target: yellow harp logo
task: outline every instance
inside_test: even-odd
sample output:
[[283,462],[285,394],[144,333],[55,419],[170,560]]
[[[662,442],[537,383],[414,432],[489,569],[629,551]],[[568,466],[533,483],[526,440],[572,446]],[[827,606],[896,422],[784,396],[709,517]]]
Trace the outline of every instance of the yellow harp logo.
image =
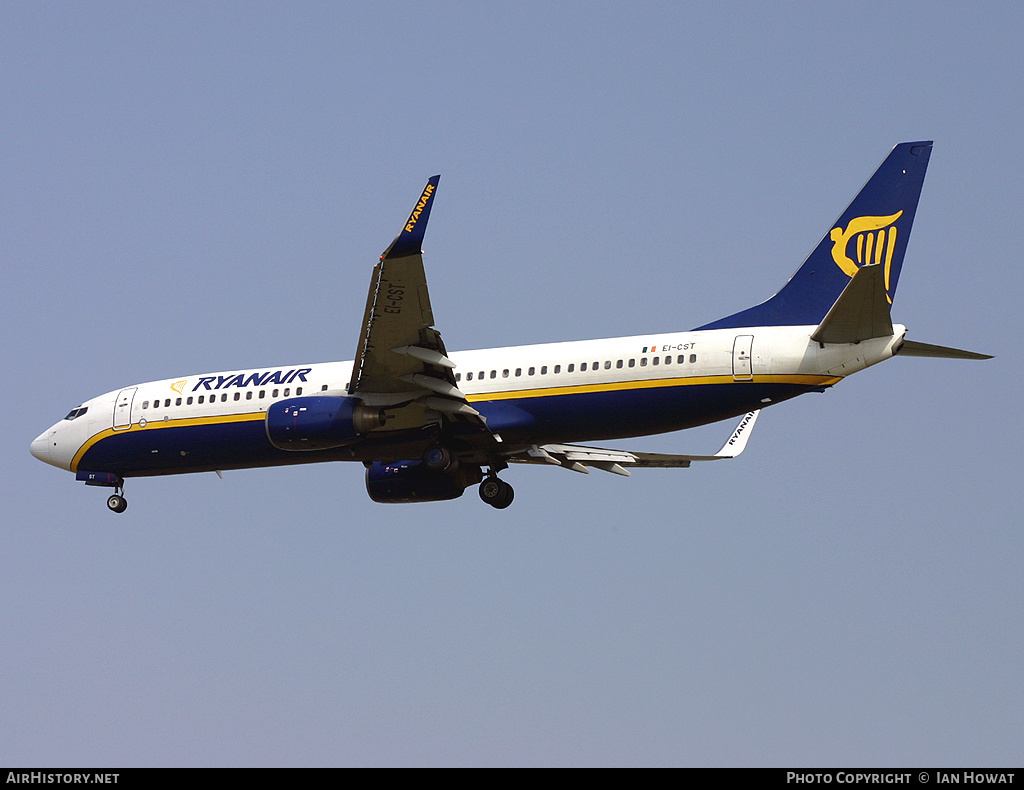
[[[835,263],[851,278],[860,266],[884,263],[884,282],[886,291],[890,290],[890,271],[897,238],[897,229],[894,224],[902,214],[902,210],[890,216],[865,216],[852,219],[844,231],[840,226],[831,230],[829,236],[833,243],[831,253]],[[850,257],[851,242],[855,242],[853,252],[855,259]]]
[[177,381],[171,384],[171,389],[181,394],[188,379]]

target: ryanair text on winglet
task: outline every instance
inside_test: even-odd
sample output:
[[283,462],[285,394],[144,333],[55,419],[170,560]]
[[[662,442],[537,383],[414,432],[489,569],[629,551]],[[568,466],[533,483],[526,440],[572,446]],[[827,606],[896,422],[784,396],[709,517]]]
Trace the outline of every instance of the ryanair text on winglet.
[[405,228],[405,232],[412,232],[417,222],[419,217],[430,199],[435,188],[433,184],[428,184],[411,214]]

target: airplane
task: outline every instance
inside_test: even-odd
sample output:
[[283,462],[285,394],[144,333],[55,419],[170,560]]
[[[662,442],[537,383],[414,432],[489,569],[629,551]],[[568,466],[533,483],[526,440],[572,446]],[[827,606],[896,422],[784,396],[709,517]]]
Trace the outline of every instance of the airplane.
[[[382,504],[455,499],[476,484],[482,501],[500,510],[512,504],[514,489],[498,475],[514,463],[546,464],[585,473],[593,469],[629,476],[631,468],[690,466],[694,462],[735,458],[743,451],[760,410],[808,392],[823,392],[852,374],[897,355],[983,360],[991,356],[907,339],[905,326],[892,323],[890,312],[932,147],[931,140],[897,144],[785,286],[765,302],[687,331],[448,353],[431,311],[421,247],[440,176],[430,178],[403,227],[374,267],[354,361],[304,364],[191,375],[125,386],[83,402],[31,443],[31,454],[44,462],[73,473],[87,485],[113,488],[106,505],[117,514],[126,511],[125,478],[333,461],[362,462],[369,498]],[[683,455],[616,450],[577,444],[676,431],[743,415],[740,424],[715,455]]]

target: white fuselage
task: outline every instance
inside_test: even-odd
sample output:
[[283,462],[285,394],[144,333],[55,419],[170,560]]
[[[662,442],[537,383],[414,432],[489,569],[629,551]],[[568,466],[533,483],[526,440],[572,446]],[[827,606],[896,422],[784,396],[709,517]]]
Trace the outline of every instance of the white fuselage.
[[[850,344],[820,344],[809,340],[814,326],[760,327],[696,331],[452,352],[457,384],[471,404],[482,411],[501,402],[539,416],[538,434],[518,436],[520,443],[649,434],[722,419],[811,390],[820,390],[855,372],[891,357],[906,329],[897,325],[892,336]],[[353,363],[348,361],[191,375],[127,386],[88,400],[71,413],[79,416],[59,421],[31,443],[32,455],[54,466],[75,472],[88,466],[89,453],[110,439],[154,434],[168,428],[186,429],[260,422],[271,404],[282,399],[320,394],[345,394]],[[198,470],[181,461],[194,450],[181,438],[181,448],[172,458],[155,442],[151,454],[163,453],[167,464],[149,462],[141,475]],[[601,393],[615,398],[615,412],[607,415],[610,428],[602,431],[600,415],[589,412],[586,396]],[[691,399],[676,411],[662,404],[671,392],[690,395],[701,391],[701,406]],[[273,464],[273,459],[246,464],[244,457],[219,466],[235,468]],[[716,394],[730,403],[720,411],[702,403]],[[622,411],[636,403],[639,411],[624,422]],[[663,395],[656,408],[642,396]],[[209,442],[212,434],[195,431],[197,441]],[[571,421],[561,433],[551,420]],[[283,453],[281,463],[295,462],[294,453]],[[544,411],[554,399],[560,404],[555,412]],[[133,474],[131,465],[117,471]],[[100,456],[110,465],[110,452]]]

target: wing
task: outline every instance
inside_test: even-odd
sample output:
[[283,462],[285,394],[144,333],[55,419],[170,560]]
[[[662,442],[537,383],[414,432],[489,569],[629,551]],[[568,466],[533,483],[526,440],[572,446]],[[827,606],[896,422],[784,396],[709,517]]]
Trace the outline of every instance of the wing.
[[506,457],[508,461],[518,463],[544,463],[561,466],[577,472],[588,473],[590,467],[626,476],[631,475],[626,467],[687,468],[694,461],[708,461],[737,457],[745,448],[754,424],[759,414],[758,410],[747,413],[718,453],[714,455],[681,455],[624,451],[573,445],[535,445],[523,452]]
[[428,182],[400,233],[382,255],[373,272],[348,393],[370,405],[397,409],[387,423],[388,430],[421,427],[447,419],[469,421],[485,428],[479,413],[467,403],[464,394],[457,388],[453,372],[454,365],[448,357],[439,332],[435,329],[423,264],[421,246],[432,203],[436,194],[439,176],[433,176]]

